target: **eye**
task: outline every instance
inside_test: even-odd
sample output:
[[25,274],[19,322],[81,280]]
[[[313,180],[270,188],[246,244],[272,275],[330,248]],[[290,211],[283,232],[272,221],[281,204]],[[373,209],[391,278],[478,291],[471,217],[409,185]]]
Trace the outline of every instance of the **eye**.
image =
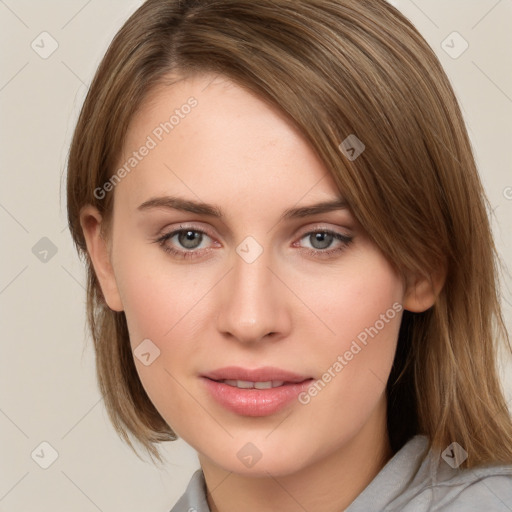
[[302,249],[308,253],[316,256],[327,257],[344,250],[352,241],[353,237],[334,231],[325,229],[323,230],[318,230],[307,233],[300,238],[300,241],[305,241],[309,246],[301,245]]
[[162,247],[164,251],[178,258],[190,258],[200,256],[205,251],[211,248],[208,242],[211,238],[207,233],[199,229],[193,228],[184,228],[180,225],[180,229],[174,230],[161,236],[154,241]]
[[[180,226],[180,229],[173,230],[158,237],[154,242],[159,244],[165,252],[170,254],[177,259],[189,259],[203,256],[212,249],[215,244],[219,247],[219,244],[203,230],[192,227],[186,227]],[[306,233],[296,242],[292,245],[309,254],[316,257],[331,257],[345,249],[352,242],[353,237],[334,231],[327,229],[320,229]]]
[[203,240],[204,233],[192,230],[188,230],[184,231],[180,231],[173,236],[176,237],[179,244],[183,247],[187,249],[197,249],[200,245]]

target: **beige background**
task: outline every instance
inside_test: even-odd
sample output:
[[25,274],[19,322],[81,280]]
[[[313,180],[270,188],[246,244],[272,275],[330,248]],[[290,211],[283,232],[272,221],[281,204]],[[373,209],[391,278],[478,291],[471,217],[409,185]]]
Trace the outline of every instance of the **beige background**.
[[[68,147],[77,114],[93,74],[114,33],[141,2],[134,0],[0,0],[0,39],[1,47],[0,90],[0,149],[2,184],[0,191],[0,225],[2,240],[0,275],[1,346],[0,367],[0,512],[35,510],[84,512],[105,511],[168,511],[181,494],[198,463],[194,451],[183,442],[169,443],[166,449],[169,462],[164,472],[140,460],[118,439],[108,421],[95,382],[93,349],[84,329],[84,273],[71,242],[65,219],[65,164]],[[401,0],[398,7],[412,20],[437,53],[451,79],[466,117],[483,180],[495,213],[494,228],[500,254],[505,262],[512,262],[512,169],[511,165],[512,127],[512,0]],[[510,275],[505,281],[504,303],[509,329],[512,323]],[[512,398],[511,362],[503,362],[503,376],[509,402]],[[39,465],[51,462],[51,449],[41,442],[48,442],[59,455],[46,470]],[[465,44],[455,31],[469,44],[467,50],[455,59]]]

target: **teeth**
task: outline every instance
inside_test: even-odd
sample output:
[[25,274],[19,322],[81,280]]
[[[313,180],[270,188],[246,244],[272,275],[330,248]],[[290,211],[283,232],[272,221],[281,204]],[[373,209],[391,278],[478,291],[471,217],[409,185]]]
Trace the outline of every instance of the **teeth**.
[[272,388],[273,384],[272,381],[268,381],[266,382],[255,382],[254,384],[254,388],[259,389],[268,389]]
[[242,381],[238,380],[240,381],[236,381],[236,387],[244,389],[249,389],[254,387],[254,383],[253,383],[249,381]]
[[284,383],[284,381],[272,381],[258,382],[235,380],[223,380],[219,382],[221,382],[228,385],[242,389],[253,389],[251,388],[260,389],[268,389],[282,386]]

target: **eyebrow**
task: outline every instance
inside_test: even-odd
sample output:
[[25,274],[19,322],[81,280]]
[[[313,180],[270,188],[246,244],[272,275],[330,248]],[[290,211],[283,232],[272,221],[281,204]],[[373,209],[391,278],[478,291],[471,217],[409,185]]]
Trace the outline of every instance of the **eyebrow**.
[[[216,205],[169,196],[150,198],[136,209],[140,211],[145,211],[153,209],[171,209],[199,214],[222,219],[224,215],[221,208]],[[330,201],[326,201],[306,206],[290,208],[284,211],[279,220],[286,220],[305,217],[337,210],[348,209],[348,205],[344,199],[340,197]]]

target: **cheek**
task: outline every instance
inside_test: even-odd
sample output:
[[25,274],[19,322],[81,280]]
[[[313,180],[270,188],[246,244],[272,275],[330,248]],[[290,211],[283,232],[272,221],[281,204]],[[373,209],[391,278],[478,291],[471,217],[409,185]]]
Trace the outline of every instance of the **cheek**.
[[117,283],[127,320],[132,346],[136,345],[141,339],[149,338],[162,347],[167,339],[171,338],[176,328],[188,323],[189,315],[197,315],[196,308],[208,284],[207,275],[192,265],[172,265],[163,251],[149,242],[131,242],[120,236],[117,242],[117,252],[115,260],[115,271]]
[[351,255],[349,259],[335,271],[324,271],[315,275],[304,276],[296,275],[290,277],[291,282],[296,283],[296,294],[301,297],[318,319],[315,325],[326,345],[331,349],[326,351],[331,357],[341,351],[348,350],[353,340],[358,340],[362,346],[370,339],[381,339],[380,346],[385,345],[387,339],[392,344],[396,339],[401,318],[403,291],[402,281],[382,255],[373,248],[366,246]]
[[310,395],[303,397],[303,404],[310,403],[318,415],[333,418],[342,423],[349,419],[353,426],[364,420],[380,398],[385,389],[394,358],[402,314],[403,286],[402,281],[385,259],[374,248],[366,247],[355,255],[335,274],[319,275],[302,281],[303,285],[298,293],[312,308],[320,320],[315,323],[317,334],[315,339],[313,328],[308,337],[314,341],[309,348],[314,365],[320,371],[317,390],[309,388]]
[[[170,420],[178,417],[186,410],[188,416],[193,417],[201,412],[194,410],[195,402],[191,402],[182,373],[185,368],[188,372],[195,364],[194,355],[200,345],[200,337],[197,332],[199,324],[198,319],[208,314],[205,308],[206,302],[200,300],[205,292],[203,288],[192,281],[185,271],[181,273],[174,270],[174,275],[169,275],[168,270],[155,267],[144,271],[140,261],[132,266],[128,261],[119,267],[120,290],[123,302],[136,369],[143,387],[156,408],[171,426]],[[150,365],[140,355],[149,353]]]
[[181,352],[191,352],[194,348],[194,344],[198,343],[198,338],[194,335],[200,324],[204,321],[203,317],[208,314],[205,308],[207,302],[200,299],[205,295],[204,286],[199,286],[182,276],[171,277],[163,275],[138,275],[131,273],[123,282],[121,293],[127,321],[131,344],[133,349],[143,339],[149,338],[158,346],[163,357],[172,350],[174,354]]
[[[155,251],[133,250],[128,257],[117,259],[116,275],[127,322],[131,347],[133,352],[137,371],[143,386],[157,409],[167,417],[174,417],[174,412],[188,406],[179,382],[183,382],[180,373],[195,373],[197,364],[197,354],[204,342],[204,325],[212,325],[212,306],[208,299],[208,292],[218,279],[217,273],[209,269],[191,265],[170,265],[165,255],[154,256]],[[149,343],[143,340],[150,340],[149,347],[158,355],[148,367],[136,356]],[[172,394],[173,400],[168,399]]]

